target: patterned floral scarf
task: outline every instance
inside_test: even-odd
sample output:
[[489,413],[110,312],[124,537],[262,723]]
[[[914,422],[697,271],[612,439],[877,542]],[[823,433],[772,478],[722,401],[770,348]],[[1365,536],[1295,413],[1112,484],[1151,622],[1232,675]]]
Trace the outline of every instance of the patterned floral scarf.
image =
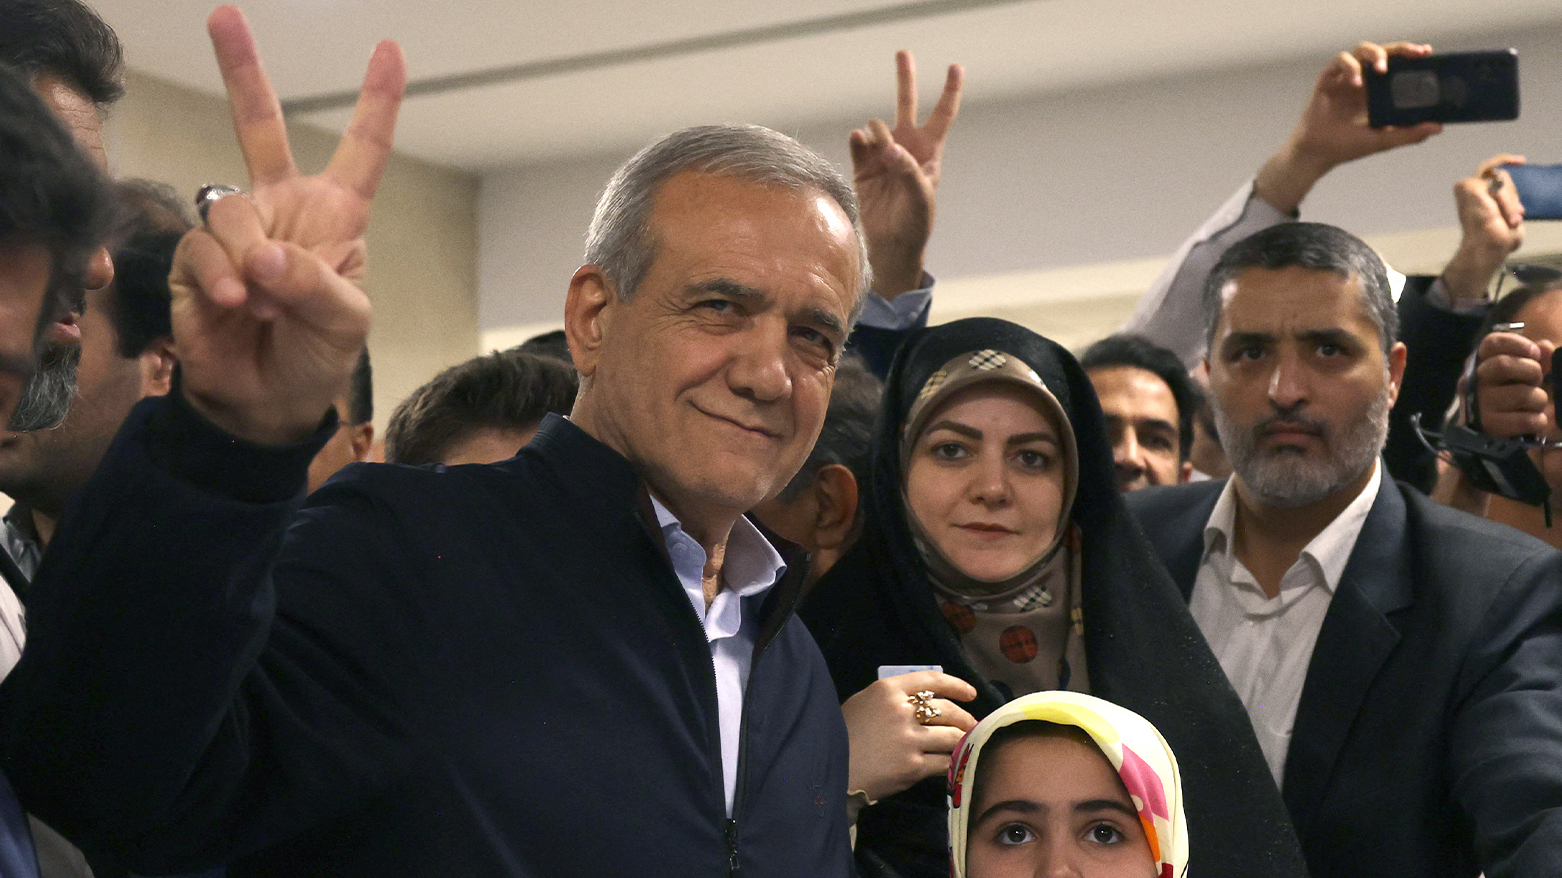
[[1186,878],[1188,859],[1188,838],[1182,800],[1182,788],[1176,757],[1156,728],[1139,714],[1087,694],[1049,690],[1018,698],[987,716],[964,737],[956,749],[949,775],[948,821],[952,878],[965,878],[966,847],[974,793],[972,789],[983,747],[998,729],[1029,719],[1078,728],[1086,733],[1118,773],[1139,815],[1159,878]]

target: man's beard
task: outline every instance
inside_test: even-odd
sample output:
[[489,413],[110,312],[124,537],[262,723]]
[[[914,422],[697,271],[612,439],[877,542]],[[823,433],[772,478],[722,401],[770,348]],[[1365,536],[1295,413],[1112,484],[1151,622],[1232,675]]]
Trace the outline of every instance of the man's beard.
[[29,432],[52,429],[60,425],[68,414],[77,389],[77,373],[81,355],[80,345],[48,345],[40,358],[38,369],[24,386],[6,429],[17,432]]
[[[1338,432],[1328,424],[1297,413],[1277,413],[1261,421],[1250,429],[1243,429],[1230,419],[1218,405],[1213,407],[1218,433],[1234,471],[1248,488],[1267,504],[1285,508],[1305,506],[1330,496],[1363,474],[1380,453],[1387,436],[1390,405],[1389,391],[1387,387],[1372,401],[1362,417],[1349,419]],[[1319,431],[1325,450],[1321,457],[1311,457],[1293,449],[1281,448],[1266,452],[1259,444],[1266,429],[1275,423],[1294,424]]]

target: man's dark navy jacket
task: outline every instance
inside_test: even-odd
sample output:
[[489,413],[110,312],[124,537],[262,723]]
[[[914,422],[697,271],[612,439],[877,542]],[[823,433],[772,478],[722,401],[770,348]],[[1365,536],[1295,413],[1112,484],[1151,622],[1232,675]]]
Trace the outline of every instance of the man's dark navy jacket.
[[29,806],[87,849],[150,875],[228,861],[232,875],[504,876],[844,876],[848,870],[846,735],[833,685],[811,637],[791,613],[802,565],[746,610],[761,624],[746,696],[735,821],[725,816],[714,671],[705,634],[648,521],[644,488],[626,460],[556,416],[511,462],[446,469],[352,466],[294,512],[312,446],[283,451],[241,446],[198,419],[177,397],[141,403],[59,535],[39,573],[27,655],[0,692],[4,764]]

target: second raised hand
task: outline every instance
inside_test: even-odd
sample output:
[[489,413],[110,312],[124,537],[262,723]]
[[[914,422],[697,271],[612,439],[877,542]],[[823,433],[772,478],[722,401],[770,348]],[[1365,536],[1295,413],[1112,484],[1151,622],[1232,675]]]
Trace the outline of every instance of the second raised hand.
[[908,51],[897,52],[897,99],[894,129],[878,119],[872,120],[866,128],[853,131],[849,139],[856,191],[861,205],[862,220],[875,278],[875,291],[888,298],[918,287],[921,278],[923,253],[931,233],[943,153],[949,130],[957,116],[963,84],[963,69],[958,65],[950,65],[941,97],[925,123],[918,125],[918,104],[914,60]]

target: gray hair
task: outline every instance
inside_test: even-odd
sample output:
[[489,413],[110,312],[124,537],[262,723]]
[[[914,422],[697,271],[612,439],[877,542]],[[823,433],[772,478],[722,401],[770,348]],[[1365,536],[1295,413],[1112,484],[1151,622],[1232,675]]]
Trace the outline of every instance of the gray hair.
[[615,286],[621,299],[630,299],[649,270],[657,246],[649,222],[654,200],[662,185],[676,175],[689,170],[800,191],[817,190],[833,199],[853,225],[858,243],[861,283],[851,315],[853,325],[860,313],[872,281],[857,201],[850,182],[830,163],[794,139],[758,125],[694,126],[669,134],[641,150],[614,174],[600,197],[586,237],[585,262],[599,266]]
[[1218,261],[1203,289],[1207,345],[1212,349],[1224,304],[1221,290],[1238,275],[1251,267],[1278,270],[1294,266],[1331,272],[1348,279],[1356,279],[1361,286],[1363,311],[1376,328],[1383,351],[1387,353],[1397,340],[1398,314],[1383,262],[1365,242],[1337,227],[1319,223],[1291,222],[1270,227],[1233,244]]

